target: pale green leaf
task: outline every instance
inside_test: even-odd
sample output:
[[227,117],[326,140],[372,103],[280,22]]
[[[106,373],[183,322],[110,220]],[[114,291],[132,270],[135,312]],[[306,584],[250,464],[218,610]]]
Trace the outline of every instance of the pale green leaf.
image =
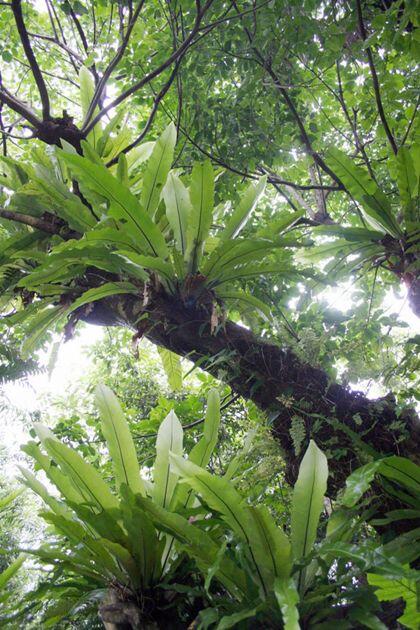
[[327,486],[328,470],[327,460],[325,456],[312,439],[300,465],[298,478],[294,487],[292,502],[291,521],[291,539],[294,558],[297,560],[309,554],[316,539],[317,529]]
[[175,241],[178,250],[185,256],[187,240],[187,227],[189,218],[191,211],[191,203],[188,190],[177,176],[172,172],[170,172],[163,190],[163,196],[166,208],[166,215],[174,235]]
[[100,412],[102,431],[107,443],[114,467],[115,477],[118,489],[123,484],[127,485],[134,494],[139,493],[145,496],[145,488],[140,473],[135,446],[126,420],[118,400],[113,392],[106,386],[102,384],[96,388],[96,403]]
[[180,391],[182,388],[182,383],[183,379],[181,361],[178,355],[163,347],[158,347],[158,351],[170,388],[174,391]]
[[284,629],[287,630],[300,630],[299,619],[299,614],[297,606],[300,598],[293,578],[276,578],[274,585],[274,592],[283,617]]
[[132,284],[128,282],[109,282],[97,287],[86,291],[70,305],[66,312],[68,314],[86,304],[117,294],[138,293],[138,289]]
[[178,480],[178,476],[170,466],[169,454],[172,452],[181,456],[183,451],[183,433],[182,426],[175,413],[171,411],[161,424],[159,428],[156,443],[156,457],[153,469],[153,497],[155,502],[160,506],[165,507],[169,506]]
[[57,439],[45,436],[42,430],[42,425],[35,425],[35,429],[43,445],[50,456],[60,467],[63,473],[69,476],[85,500],[96,512],[100,512],[118,509],[118,502],[116,498],[110,491],[108,486],[94,467],[83,460],[77,452],[58,441]]
[[141,197],[141,201],[142,207],[148,216],[153,216],[159,204],[162,191],[164,185],[172,163],[174,149],[176,141],[176,126],[171,122],[156,142],[144,173]]

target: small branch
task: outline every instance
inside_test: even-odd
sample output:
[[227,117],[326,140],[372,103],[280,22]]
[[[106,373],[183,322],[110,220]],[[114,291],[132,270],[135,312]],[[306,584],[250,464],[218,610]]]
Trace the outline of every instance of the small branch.
[[152,124],[159,107],[159,105],[171,86],[177,74],[181,59],[178,60],[170,77],[158,94],[154,98],[153,106],[146,123],[142,131],[136,139],[122,150],[117,156],[107,163],[107,168],[117,163],[120,153],[126,154],[131,150],[140,144],[148,132]]
[[208,0],[203,8],[200,8],[200,3],[196,3],[198,7],[197,13],[194,25],[190,33],[177,50],[169,57],[159,67],[145,75],[141,80],[134,84],[100,111],[87,126],[85,124],[82,130],[87,135],[101,119],[106,115],[108,111],[114,108],[130,96],[146,85],[165,70],[181,56],[192,43],[195,36],[198,32],[201,21],[204,15],[210,7],[214,0]]
[[[381,97],[379,82],[375,67],[371,48],[367,45],[366,52],[369,66],[372,79],[377,107],[378,112],[388,140],[394,154],[396,155],[398,151],[398,148],[394,137],[388,124]],[[360,34],[364,43],[367,39],[367,35],[363,19],[361,4],[360,0],[356,0],[356,4],[359,28]]]
[[408,137],[411,130],[413,124],[416,118],[420,103],[420,95],[419,95],[411,118],[409,124],[401,142],[400,146],[404,145]]
[[38,118],[34,112],[21,101],[11,94],[7,89],[3,87],[0,91],[0,102],[4,103],[14,111],[19,114],[35,127],[37,129],[41,126],[42,120]]
[[64,43],[53,37],[39,34],[37,33],[28,32],[28,35],[34,38],[44,40],[52,43],[56,45],[65,51],[69,56],[75,58],[80,64],[84,63],[82,57],[77,53],[71,49]]
[[31,68],[34,79],[37,85],[42,105],[43,120],[48,120],[50,117],[50,104],[48,92],[41,72],[32,48],[27,30],[24,23],[21,5],[21,0],[12,0],[12,9],[22,45]]
[[130,39],[131,33],[134,27],[145,2],[145,0],[141,0],[138,5],[134,14],[127,28],[127,30],[123,40],[117,52],[112,60],[109,64],[97,85],[84,122],[82,126],[86,126],[89,122],[94,112],[96,107],[100,101],[107,82],[115,68],[116,68],[123,56]]
[[1,208],[0,209],[0,217],[5,219],[10,220],[21,223],[47,233],[56,235],[60,233],[61,228],[52,224],[51,222],[29,215],[18,213]]

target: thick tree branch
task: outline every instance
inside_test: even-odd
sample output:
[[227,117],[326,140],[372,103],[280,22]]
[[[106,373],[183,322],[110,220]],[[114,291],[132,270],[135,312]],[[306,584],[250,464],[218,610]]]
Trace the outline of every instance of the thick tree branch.
[[[104,325],[124,325],[135,330],[139,336],[144,335],[153,342],[189,359],[216,377],[223,371],[223,377],[235,393],[252,400],[269,415],[273,434],[283,448],[287,464],[287,476],[289,481],[295,480],[300,459],[295,453],[290,432],[292,418],[298,414],[304,421],[307,439],[314,438],[322,449],[330,449],[335,439],[344,455],[340,458],[331,458],[329,465],[331,469],[330,491],[333,495],[342,486],[347,475],[356,468],[367,454],[374,457],[396,453],[412,457],[418,462],[417,444],[420,428],[417,417],[410,412],[400,414],[392,396],[374,401],[341,385],[332,383],[325,372],[304,362],[289,349],[261,340],[249,330],[230,321],[225,322],[212,332],[209,313],[205,309],[187,308],[179,297],[157,293],[151,295],[149,304],[145,307],[142,296],[113,297],[95,303],[92,310],[81,317],[92,323]],[[394,423],[398,417],[401,423],[405,422],[397,448]],[[139,321],[141,313],[147,316]]]
[[48,91],[31,45],[29,36],[24,23],[21,5],[21,0],[13,0],[11,5],[21,42],[32,71],[33,76],[38,88],[39,94],[41,99],[43,119],[47,121],[50,117],[50,104]]
[[[393,152],[396,155],[398,151],[397,145],[388,123],[383,106],[380,90],[379,82],[372,54],[371,48],[367,45],[366,52],[374,89],[375,98],[379,115],[385,132]],[[359,28],[360,34],[364,42],[367,40],[367,35],[363,19],[361,4],[360,0],[356,0],[356,4]]]
[[83,125],[82,131],[87,135],[109,110],[116,107],[130,96],[149,83],[180,58],[192,44],[195,36],[198,33],[200,24],[202,19],[215,0],[207,0],[202,9],[200,3],[196,3],[198,7],[194,25],[190,33],[180,46],[158,67],[146,75],[139,81],[134,84],[100,111],[88,125]]

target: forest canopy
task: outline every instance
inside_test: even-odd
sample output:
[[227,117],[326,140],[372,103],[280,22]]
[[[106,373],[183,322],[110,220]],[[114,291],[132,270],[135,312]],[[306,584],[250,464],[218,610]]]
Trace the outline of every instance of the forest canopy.
[[[0,474],[0,619],[5,628],[85,628],[326,628],[339,621],[347,628],[418,628],[419,489],[418,359],[420,303],[419,256],[420,173],[419,80],[419,7],[417,1],[149,0],[12,0],[0,3],[0,284],[0,383],[29,380],[37,373],[52,373],[62,350],[87,326],[102,326],[107,334],[90,349],[93,365],[85,380],[72,375],[71,394],[53,391],[49,400],[41,397],[26,419],[8,403],[6,386],[0,394],[1,406],[27,436],[19,459],[0,453],[6,471]],[[20,534],[22,520],[28,520],[28,535]]]

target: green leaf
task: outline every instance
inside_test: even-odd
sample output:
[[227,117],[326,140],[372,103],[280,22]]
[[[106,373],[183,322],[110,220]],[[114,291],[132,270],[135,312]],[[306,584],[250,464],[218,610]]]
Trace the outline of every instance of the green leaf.
[[195,273],[199,267],[204,243],[209,233],[212,219],[214,202],[214,172],[210,160],[204,162],[193,166],[190,189],[190,196],[192,207],[187,233],[187,246],[185,258],[187,260],[190,273]]
[[70,305],[66,312],[68,314],[86,304],[117,294],[138,293],[138,288],[128,282],[109,282],[97,287],[86,291]]
[[157,272],[162,278],[170,281],[174,279],[174,271],[171,265],[167,262],[158,257],[146,256],[134,252],[119,250],[116,253],[128,261],[144,269],[148,269]]
[[241,291],[233,291],[222,289],[217,289],[217,294],[223,301],[232,301],[238,303],[238,311],[243,314],[250,310],[254,311],[256,310],[260,312],[265,319],[272,320],[272,315],[269,306],[254,296]]
[[399,238],[402,233],[393,215],[392,209],[386,197],[371,178],[365,169],[355,165],[353,161],[349,158],[341,151],[335,148],[331,148],[328,152],[328,162],[332,169],[340,178],[349,192],[361,205],[363,214],[366,220],[374,229],[378,229],[388,233],[395,238]]
[[298,592],[293,578],[276,578],[274,585],[274,591],[279,607],[281,611],[285,630],[300,630],[299,619],[299,614],[297,606],[300,600]]
[[11,492],[4,497],[0,499],[0,512],[4,509],[14,501],[23,492],[22,488],[16,490]]
[[163,347],[158,347],[158,351],[170,388],[174,391],[180,391],[182,388],[182,383],[183,379],[181,361],[178,355]]
[[7,567],[0,575],[0,589],[3,589],[6,585],[14,576],[18,571],[22,565],[26,558],[26,554],[20,554],[18,558]]
[[261,596],[266,597],[271,584],[276,576],[276,570],[283,565],[282,572],[289,569],[281,558],[287,556],[288,541],[280,530],[273,536],[273,526],[266,523],[267,515],[260,512],[256,513],[245,504],[243,499],[230,482],[225,479],[212,475],[190,461],[185,460],[181,457],[171,454],[170,459],[174,470],[199,494],[210,507],[220,513],[225,521],[232,529],[235,534],[246,544],[254,571],[254,578],[261,589]]
[[61,156],[70,167],[80,182],[96,193],[106,198],[110,202],[109,215],[125,221],[132,231],[133,235],[145,252],[165,258],[168,252],[164,238],[159,229],[141,207],[139,202],[129,189],[110,173],[106,167],[93,164],[88,160],[78,155],[72,155],[60,152]]
[[188,190],[177,176],[172,172],[170,172],[165,186],[163,189],[163,197],[165,202],[167,218],[173,232],[178,251],[184,256],[186,251],[187,237],[187,228],[191,210],[191,203]]
[[376,587],[375,594],[380,601],[392,601],[401,597],[404,599],[406,605],[403,615],[399,617],[398,621],[405,626],[413,630],[417,630],[419,626],[420,615],[417,609],[417,588],[416,581],[403,578],[396,580],[391,580],[384,576],[368,573],[367,578],[370,585]]
[[[195,560],[201,571],[206,575],[209,569],[214,566],[219,552],[220,545],[215,543],[208,533],[195,526],[183,517],[162,508],[149,499],[141,498],[137,495],[136,502],[152,519],[157,528],[173,536],[186,547],[189,553]],[[216,574],[217,578],[236,598],[247,590],[244,572],[238,567],[227,556],[219,557],[219,566]]]
[[36,424],[35,429],[43,445],[48,453],[60,467],[64,474],[68,475],[87,503],[95,509],[95,512],[104,512],[118,508],[118,502],[116,498],[110,491],[108,486],[94,467],[83,460],[77,452],[61,443],[55,437],[54,439],[45,433],[45,429],[42,425]]
[[130,488],[133,493],[137,493],[145,495],[145,490],[139,467],[135,446],[126,420],[118,400],[112,391],[106,386],[102,384],[96,388],[96,403],[100,412],[101,420],[101,428],[109,449],[109,452],[113,462],[116,482],[118,490],[122,484],[126,484]]
[[406,458],[397,456],[392,456],[382,460],[379,469],[380,474],[386,477],[399,482],[406,486],[410,490],[417,494],[420,494],[420,467],[410,460]]
[[240,202],[237,207],[233,212],[220,236],[221,241],[223,241],[237,237],[247,222],[251,214],[265,190],[267,180],[267,176],[263,176],[256,184],[251,184],[242,195]]
[[23,482],[34,492],[40,496],[46,505],[47,505],[57,514],[64,516],[71,514],[70,510],[49,493],[46,487],[29,471],[19,466],[18,468],[23,476]]
[[291,523],[291,539],[294,558],[297,560],[309,554],[316,539],[317,529],[327,485],[328,469],[327,460],[325,456],[312,439],[300,465],[298,478],[294,487],[292,502]]
[[258,230],[256,234],[257,238],[264,238],[271,239],[275,236],[279,235],[290,227],[294,225],[295,222],[305,215],[305,210],[301,210],[291,213],[281,213],[280,216],[273,217],[268,226]]
[[222,617],[220,621],[217,626],[216,630],[227,630],[231,628],[237,627],[237,624],[246,619],[254,618],[256,616],[258,609],[257,607],[253,607],[242,610],[227,616]]
[[159,203],[163,187],[172,164],[173,154],[176,141],[176,126],[171,122],[160,137],[156,142],[146,168],[143,178],[141,198],[142,207],[148,216],[153,217]]
[[[90,71],[85,66],[81,66],[79,73],[80,96],[81,108],[82,106],[83,119],[85,119],[95,92],[95,84],[94,79]],[[97,123],[93,129],[89,134],[88,139],[92,146],[96,148],[100,135],[100,123]],[[93,113],[93,117],[99,112],[99,108],[97,106]]]
[[182,426],[175,413],[171,411],[161,424],[159,428],[156,443],[156,457],[153,469],[153,497],[158,506],[166,507],[170,504],[177,482],[178,476],[172,469],[170,465],[169,454],[172,452],[181,456],[183,451],[183,433]]
[[210,389],[207,399],[207,406],[203,429],[203,435],[197,444],[192,448],[189,454],[189,460],[204,469],[208,464],[213,451],[217,443],[220,423],[220,397],[217,389]]
[[95,85],[93,77],[90,72],[85,66],[81,66],[79,73],[80,99],[83,115],[85,117],[89,108],[91,102],[95,91]]
[[381,464],[381,460],[376,460],[365,465],[355,470],[346,480],[346,488],[340,502],[347,507],[353,507],[362,495],[366,492],[370,485]]
[[48,306],[31,319],[29,331],[22,345],[22,350],[21,350],[23,358],[28,357],[37,347],[40,341],[50,327],[64,316],[65,312],[64,307],[52,307]]
[[406,147],[403,146],[399,148],[396,160],[397,166],[397,182],[401,199],[405,219],[408,224],[416,222],[418,219],[419,195],[419,180],[416,174],[413,157],[414,152]]

